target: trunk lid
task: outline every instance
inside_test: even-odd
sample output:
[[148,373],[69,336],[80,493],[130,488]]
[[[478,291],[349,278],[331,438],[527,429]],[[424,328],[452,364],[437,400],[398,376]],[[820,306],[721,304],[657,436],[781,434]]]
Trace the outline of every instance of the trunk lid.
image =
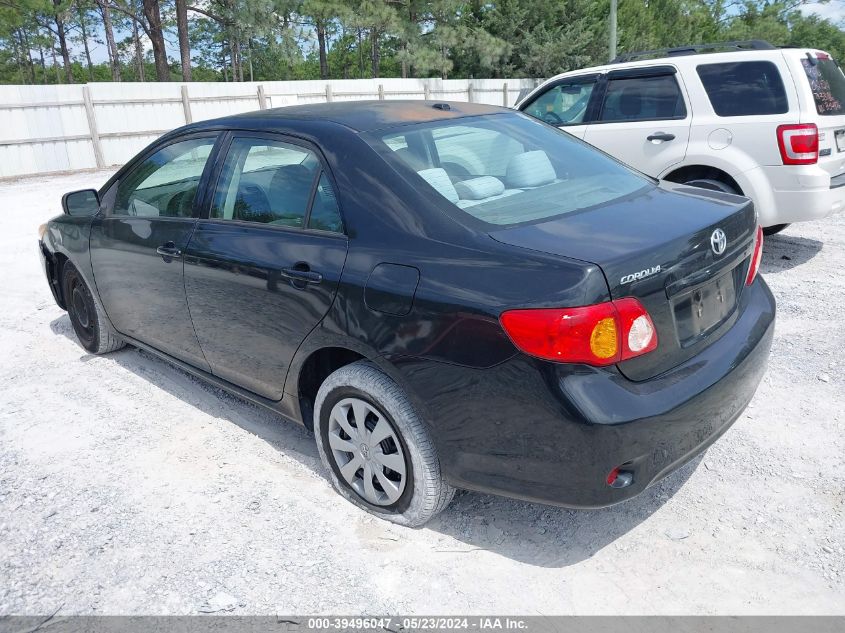
[[[620,371],[631,380],[645,380],[680,364],[720,337],[734,323],[754,242],[757,220],[752,203],[747,198],[671,183],[663,183],[635,195],[597,208],[573,213],[549,221],[492,231],[490,237],[506,244],[594,263],[604,271],[612,299],[635,296],[649,312],[658,334],[659,345],[655,351],[619,364]],[[725,233],[724,251],[717,255],[711,243],[718,229]]]

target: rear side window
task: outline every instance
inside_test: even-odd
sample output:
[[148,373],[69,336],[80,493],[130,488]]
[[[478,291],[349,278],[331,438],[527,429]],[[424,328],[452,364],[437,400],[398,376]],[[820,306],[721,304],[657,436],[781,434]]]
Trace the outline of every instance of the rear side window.
[[659,75],[660,76],[618,78],[609,80],[604,102],[599,120],[605,122],[619,122],[649,120],[682,119],[687,115],[683,98],[675,76],[671,74]]
[[320,162],[313,152],[301,146],[274,140],[255,138],[235,138],[230,147],[216,191],[210,217],[214,219],[231,220],[297,228],[310,228],[338,232],[343,230],[336,198],[330,182],[321,168]]
[[802,64],[810,85],[818,115],[840,115],[845,114],[845,78],[840,68],[833,59],[820,57],[814,59],[802,58]]
[[780,114],[788,112],[787,98],[780,72],[772,62],[764,61],[751,61],[698,65],[697,71],[716,115],[724,117]]

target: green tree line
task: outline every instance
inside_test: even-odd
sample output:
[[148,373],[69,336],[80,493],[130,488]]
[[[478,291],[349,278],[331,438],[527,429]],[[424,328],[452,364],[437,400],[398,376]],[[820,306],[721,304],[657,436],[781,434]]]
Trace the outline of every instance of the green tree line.
[[[392,77],[541,77],[607,61],[610,0],[139,0],[0,0],[0,83],[47,84],[98,81],[232,81]],[[729,40],[762,39],[781,46],[810,46],[827,50],[840,60],[845,56],[845,34],[837,23],[801,12],[801,0],[618,0],[618,52]],[[105,47],[106,62],[92,60],[92,49]]]

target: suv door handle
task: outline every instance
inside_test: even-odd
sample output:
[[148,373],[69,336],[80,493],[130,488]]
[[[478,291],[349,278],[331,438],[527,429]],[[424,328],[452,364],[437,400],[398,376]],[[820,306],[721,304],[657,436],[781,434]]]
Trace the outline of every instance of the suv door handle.
[[180,258],[182,254],[181,250],[176,247],[174,242],[170,241],[156,248],[156,253],[159,255],[167,262],[174,258]]
[[305,284],[319,284],[322,280],[322,276],[319,272],[312,271],[307,263],[301,262],[292,267],[284,268],[280,271],[282,275],[292,280],[295,284],[298,282]]
[[646,140],[656,144],[666,141],[671,141],[675,139],[675,135],[673,134],[661,132],[657,132],[648,136]]

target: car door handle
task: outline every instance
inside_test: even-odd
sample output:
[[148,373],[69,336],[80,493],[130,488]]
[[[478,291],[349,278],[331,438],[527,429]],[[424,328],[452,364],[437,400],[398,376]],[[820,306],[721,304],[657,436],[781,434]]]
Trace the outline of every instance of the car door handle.
[[167,261],[173,258],[180,258],[182,254],[181,250],[176,247],[174,242],[168,242],[156,248],[156,253],[161,256]]
[[662,132],[657,132],[648,136],[646,140],[656,144],[666,141],[671,141],[675,139],[675,136],[676,135]]
[[294,267],[284,268],[280,271],[282,275],[296,282],[301,282],[315,284],[319,284],[322,280],[322,276],[320,273],[310,270],[307,265],[303,266],[298,265]]

